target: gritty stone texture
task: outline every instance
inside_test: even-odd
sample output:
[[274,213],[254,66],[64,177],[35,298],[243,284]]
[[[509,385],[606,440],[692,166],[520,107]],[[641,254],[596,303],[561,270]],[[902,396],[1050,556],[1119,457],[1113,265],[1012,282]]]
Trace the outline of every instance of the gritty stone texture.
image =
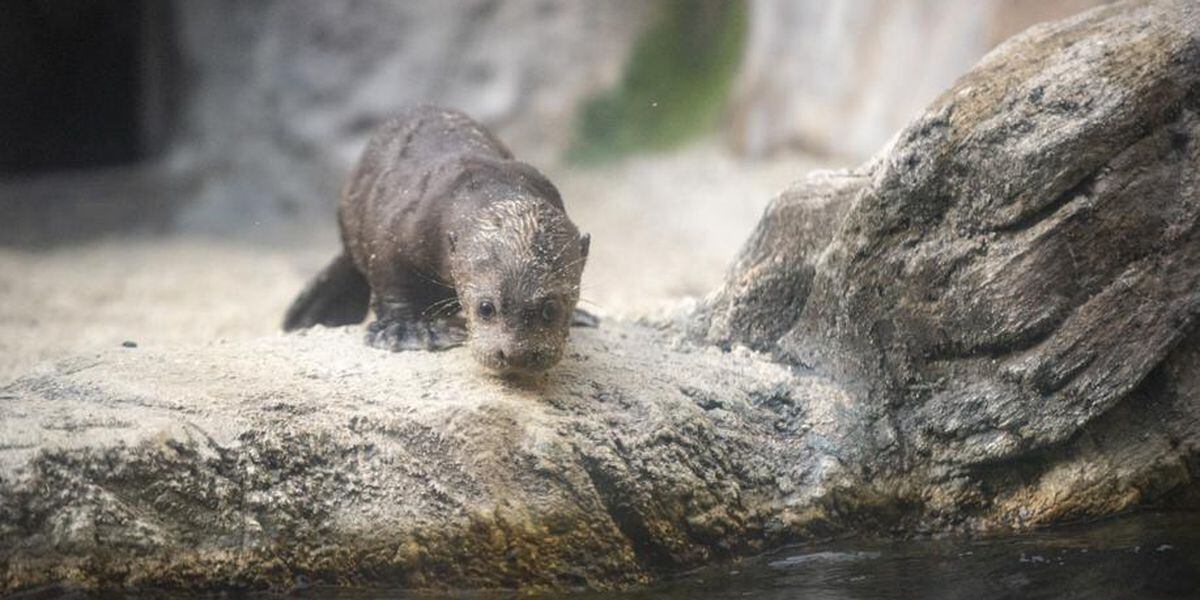
[[412,587],[612,586],[774,545],[827,521],[818,501],[827,487],[842,479],[843,464],[862,461],[845,442],[851,400],[823,378],[799,375],[745,351],[729,354],[686,346],[645,327],[610,324],[599,330],[576,330],[573,353],[544,379],[510,383],[481,374],[466,351],[390,353],[363,347],[358,329],[318,329],[306,334],[156,352],[119,348],[50,365],[5,387],[0,407],[0,551],[7,590],[58,581],[107,589],[145,585],[191,588],[292,586],[297,577],[348,583],[385,580]]
[[1200,5],[1184,1],[1126,2],[1023,34],[989,55],[870,163],[855,171],[814,175],[775,200],[725,282],[697,311],[651,327],[610,320],[597,330],[575,330],[568,357],[541,381],[507,382],[481,375],[465,351],[393,354],[362,347],[358,328],[221,343],[111,349],[43,366],[0,389],[0,592],[58,583],[96,589],[154,586],[177,589],[290,588],[299,581],[386,582],[417,588],[617,587],[800,539],[848,531],[901,533],[1016,528],[1111,514],[1149,503],[1194,501],[1200,444],[1200,195],[1196,165],[1200,163]]
[[1197,437],[1193,364],[1185,366],[1200,333],[1200,8],[1194,1],[1122,2],[1056,24],[1036,27],[997,48],[903,131],[878,158],[852,173],[814,175],[775,200],[722,289],[711,297],[695,327],[701,338],[727,346],[745,344],[835,379],[868,400],[872,421],[881,425],[874,467],[911,485],[911,502],[954,522],[980,511],[1023,523],[1107,513],[1153,498],[1194,478]]

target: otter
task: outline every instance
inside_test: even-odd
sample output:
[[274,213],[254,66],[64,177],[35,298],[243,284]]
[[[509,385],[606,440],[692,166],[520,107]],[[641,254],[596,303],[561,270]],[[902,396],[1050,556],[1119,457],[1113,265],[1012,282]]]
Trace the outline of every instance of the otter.
[[568,218],[558,189],[534,167],[514,159],[512,153],[485,128],[461,112],[432,106],[413,107],[376,130],[340,195],[337,214],[344,249],[302,291],[286,312],[283,328],[287,332],[316,325],[338,326],[363,322],[370,308],[376,317],[366,330],[366,344],[394,351],[415,349],[438,350],[466,343],[479,364],[498,374],[535,373],[548,369],[562,359],[570,325],[596,325],[596,318],[576,308],[590,241]]

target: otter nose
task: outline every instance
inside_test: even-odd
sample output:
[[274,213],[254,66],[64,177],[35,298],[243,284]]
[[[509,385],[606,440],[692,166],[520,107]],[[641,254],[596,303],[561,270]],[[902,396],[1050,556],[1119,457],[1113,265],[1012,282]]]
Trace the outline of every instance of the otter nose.
[[545,369],[553,363],[552,352],[544,348],[526,346],[519,344],[508,344],[500,347],[493,347],[486,351],[487,360],[485,361],[491,368],[501,372],[534,371],[540,371]]
[[538,367],[544,362],[545,354],[543,351],[536,349],[523,350],[517,351],[511,349],[507,355],[507,364],[514,367],[521,368],[527,368]]

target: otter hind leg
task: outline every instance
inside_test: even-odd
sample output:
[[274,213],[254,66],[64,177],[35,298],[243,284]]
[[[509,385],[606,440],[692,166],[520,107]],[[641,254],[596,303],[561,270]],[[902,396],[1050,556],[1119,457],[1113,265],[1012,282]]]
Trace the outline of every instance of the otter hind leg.
[[310,281],[287,310],[283,324],[283,331],[289,331],[312,327],[316,325],[337,326],[359,323],[366,317],[370,296],[370,288],[368,282],[345,253],[341,253]]
[[364,341],[370,346],[395,352],[409,350],[443,350],[464,344],[467,336],[464,320],[456,316],[442,317],[436,315],[444,312],[436,310],[438,305],[434,304],[416,310],[409,302],[381,301],[375,302],[376,320],[369,324]]

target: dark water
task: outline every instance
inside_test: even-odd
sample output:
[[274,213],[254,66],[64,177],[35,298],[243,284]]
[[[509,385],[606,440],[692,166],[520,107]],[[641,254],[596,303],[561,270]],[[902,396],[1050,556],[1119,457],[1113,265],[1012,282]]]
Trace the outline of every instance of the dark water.
[[[616,594],[576,594],[558,597],[585,600],[694,600],[707,599],[828,600],[912,598],[985,600],[998,599],[1117,599],[1200,598],[1200,513],[1144,513],[1087,525],[1067,526],[1019,536],[971,539],[962,537],[899,541],[853,539],[794,547],[727,566],[694,572],[649,589]],[[385,590],[310,589],[299,595],[306,598],[330,598],[345,600],[426,598],[430,597]],[[507,595],[451,595],[460,598],[495,598]]]
[[695,574],[652,590],[622,595],[596,595],[591,598],[683,599],[702,598],[808,599],[819,600],[910,598],[986,600],[1016,598],[1114,598],[1200,598],[1200,514],[1158,513],[1137,515],[1084,526],[1065,527],[1014,537],[971,539],[961,537],[902,541],[849,540],[791,548],[732,567]]

